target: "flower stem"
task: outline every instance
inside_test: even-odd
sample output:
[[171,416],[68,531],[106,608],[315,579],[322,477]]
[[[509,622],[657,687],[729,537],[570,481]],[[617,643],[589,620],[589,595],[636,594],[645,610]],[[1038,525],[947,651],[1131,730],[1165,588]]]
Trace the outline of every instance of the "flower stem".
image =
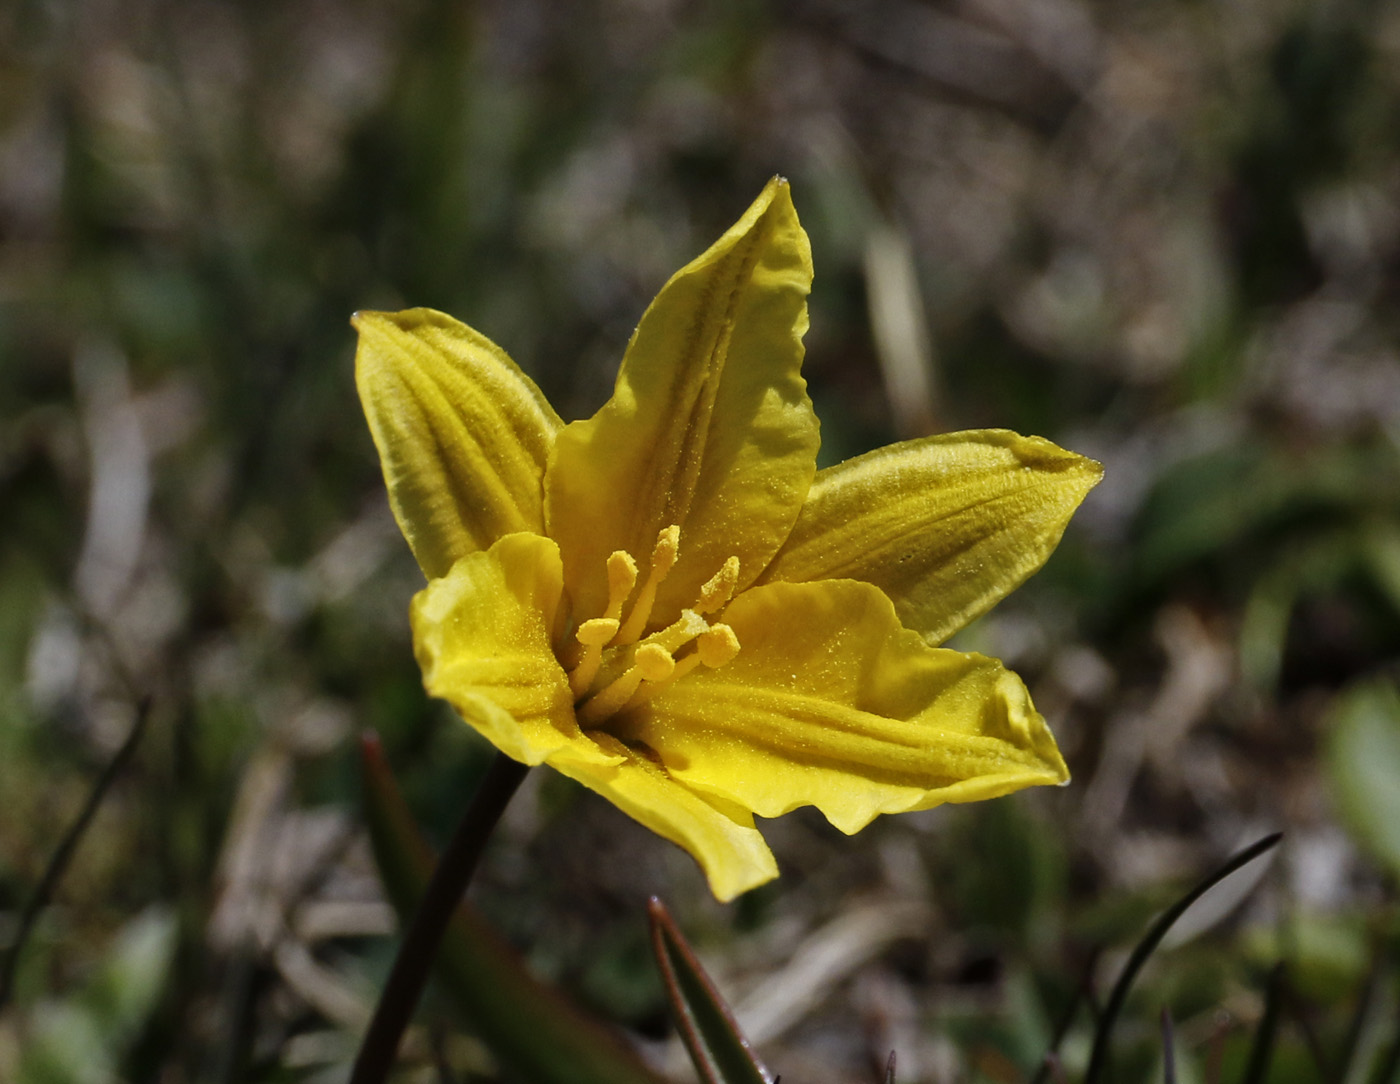
[[362,1044],[350,1078],[350,1084],[383,1084],[393,1065],[404,1030],[418,1004],[434,958],[448,923],[474,872],[492,830],[529,768],[503,754],[496,755],[440,860],[413,919],[408,928]]

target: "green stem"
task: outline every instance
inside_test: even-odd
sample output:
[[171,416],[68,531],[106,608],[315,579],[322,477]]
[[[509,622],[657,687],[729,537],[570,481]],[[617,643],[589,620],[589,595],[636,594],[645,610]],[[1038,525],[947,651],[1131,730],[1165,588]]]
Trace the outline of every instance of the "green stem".
[[408,928],[362,1044],[350,1078],[350,1084],[383,1084],[393,1065],[403,1033],[419,1001],[438,948],[449,921],[474,872],[491,831],[526,774],[528,767],[502,754],[497,754],[440,860],[422,900]]

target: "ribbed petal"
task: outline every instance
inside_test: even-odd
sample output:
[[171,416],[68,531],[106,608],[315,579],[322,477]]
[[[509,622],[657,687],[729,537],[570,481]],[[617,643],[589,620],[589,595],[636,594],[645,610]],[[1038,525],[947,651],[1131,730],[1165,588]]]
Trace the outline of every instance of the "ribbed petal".
[[532,381],[497,346],[457,320],[426,308],[396,313],[357,313],[353,322],[361,337],[356,362],[357,385],[381,461],[394,514],[428,580],[443,576],[461,556],[485,549],[505,534],[522,531],[544,533],[542,479],[549,451],[562,423]]
[[740,558],[740,587],[748,585],[768,563],[791,528],[813,477],[819,430],[800,374],[811,274],[810,250],[784,182],[775,178],[740,221],[703,255],[675,275],[648,308],[627,349],[613,397],[591,420],[570,424],[558,436],[546,480],[548,533],[560,542],[568,588],[578,614],[595,615],[606,605],[604,562],[613,550],[626,549],[646,567],[659,531],[673,524],[681,527],[679,562],[660,589],[653,625],[669,623],[731,554]]
[[576,757],[576,747],[566,748],[550,758],[550,765],[601,795],[655,833],[685,849],[705,871],[712,893],[724,902],[779,875],[776,862],[748,812],[731,808],[729,814],[669,777],[661,768],[608,734],[593,733],[600,752],[617,757],[618,763],[607,765]]
[[836,827],[850,834],[878,815],[998,796],[1027,786],[1065,782],[1068,773],[1044,719],[1033,709],[1023,683],[994,659],[930,647],[917,635],[901,626],[890,601],[870,584],[847,580],[758,586],[734,601],[723,616],[742,644],[737,658],[716,670],[697,670],[610,722],[609,729],[624,741],[653,749],[675,781],[771,818],[805,804],[816,805]]
[[567,679],[552,650],[551,641],[562,595],[562,571],[557,548],[550,539],[524,533],[504,536],[488,550],[462,557],[445,576],[434,580],[414,598],[411,611],[415,650],[429,693],[447,700],[501,752],[533,766],[566,748],[575,749],[574,756],[606,767],[618,758],[604,754],[578,729]]
[[853,578],[876,585],[892,599],[903,623],[935,645],[987,610],[1041,566],[1057,544],[1074,510],[1102,475],[1101,465],[1037,437],[1024,437],[999,429],[948,434],[885,447],[818,473],[791,534],[760,582]]

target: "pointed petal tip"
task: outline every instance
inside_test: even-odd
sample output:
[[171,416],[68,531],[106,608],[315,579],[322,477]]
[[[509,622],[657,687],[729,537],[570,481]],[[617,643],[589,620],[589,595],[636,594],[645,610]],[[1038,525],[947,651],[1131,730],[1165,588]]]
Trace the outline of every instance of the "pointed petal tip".
[[367,328],[392,322],[396,314],[378,310],[357,310],[351,315],[350,322],[351,326],[363,333]]

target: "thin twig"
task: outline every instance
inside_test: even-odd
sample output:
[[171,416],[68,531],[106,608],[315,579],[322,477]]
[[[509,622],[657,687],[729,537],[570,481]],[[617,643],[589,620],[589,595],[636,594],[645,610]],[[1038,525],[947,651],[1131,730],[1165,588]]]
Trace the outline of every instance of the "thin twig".
[[383,1084],[396,1058],[401,1038],[420,999],[436,952],[454,911],[469,884],[492,829],[527,772],[527,766],[498,753],[441,858],[404,938],[359,1052],[349,1084]]
[[125,740],[96,780],[81,811],[55,850],[34,893],[26,906],[18,924],[16,934],[0,973],[0,1008],[4,1007],[11,997],[21,955],[38,918],[51,899],[70,863],[77,847],[111,786],[132,756],[144,732],[150,715],[151,701],[147,696],[138,703],[136,718]]

